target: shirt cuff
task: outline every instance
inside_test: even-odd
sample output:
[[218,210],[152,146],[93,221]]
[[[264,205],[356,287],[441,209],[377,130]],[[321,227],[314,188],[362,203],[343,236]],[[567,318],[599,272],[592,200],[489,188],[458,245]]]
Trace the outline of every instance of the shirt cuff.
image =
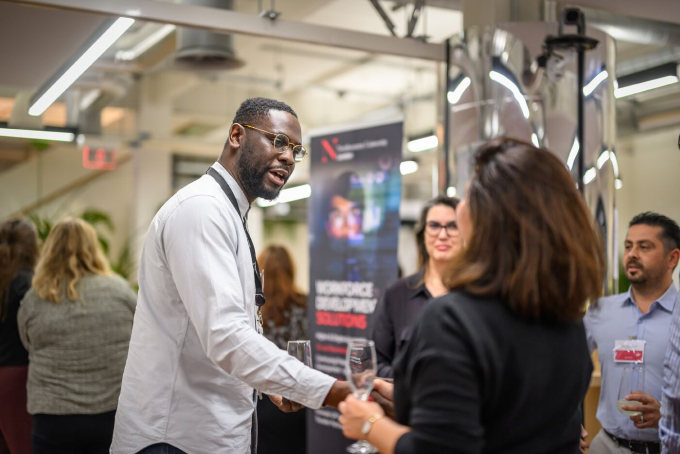
[[292,400],[312,409],[318,409],[322,407],[325,400],[332,387],[337,380],[334,378],[319,371],[305,367],[301,373],[298,384],[292,392],[291,399]]

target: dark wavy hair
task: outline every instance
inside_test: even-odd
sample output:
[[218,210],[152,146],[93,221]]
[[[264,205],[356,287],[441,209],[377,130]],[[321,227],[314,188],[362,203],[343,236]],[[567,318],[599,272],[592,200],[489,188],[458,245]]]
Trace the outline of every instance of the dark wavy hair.
[[421,211],[420,218],[415,230],[416,241],[418,253],[418,258],[419,268],[424,269],[427,265],[430,258],[425,245],[425,232],[427,221],[427,217],[430,210],[434,207],[439,205],[451,207],[455,211],[460,199],[453,197],[449,197],[445,195],[440,195],[428,201]]
[[466,192],[472,229],[471,235],[462,251],[454,260],[449,272],[442,281],[451,290],[464,290],[475,296],[498,297],[514,312],[525,318],[540,319],[579,320],[583,315],[588,301],[595,300],[602,295],[605,266],[602,238],[593,218],[565,165],[554,154],[524,142],[507,138],[493,140],[480,147],[474,155],[474,173]]
[[21,270],[33,270],[38,258],[38,242],[36,232],[32,224],[20,219],[16,219],[4,222],[0,226],[0,322],[6,318],[9,290],[14,279]]

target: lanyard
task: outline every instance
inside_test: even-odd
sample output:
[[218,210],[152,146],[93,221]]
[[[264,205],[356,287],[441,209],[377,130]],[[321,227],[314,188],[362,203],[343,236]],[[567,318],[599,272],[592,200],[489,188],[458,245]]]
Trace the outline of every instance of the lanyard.
[[[257,313],[258,323],[261,329],[262,327],[262,314],[261,309],[265,302],[265,298],[263,292],[262,282],[259,267],[257,263],[255,251],[253,244],[246,225],[246,221],[243,219],[243,225],[248,243],[251,256],[254,274],[255,288],[255,303],[257,307]],[[211,166],[206,173],[215,179],[234,207],[239,215],[239,219],[241,217],[240,210],[235,195],[223,177]]]

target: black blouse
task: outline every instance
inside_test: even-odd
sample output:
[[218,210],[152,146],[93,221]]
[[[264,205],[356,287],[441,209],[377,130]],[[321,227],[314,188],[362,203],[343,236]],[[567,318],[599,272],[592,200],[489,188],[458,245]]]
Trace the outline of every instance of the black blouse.
[[372,338],[375,343],[378,362],[378,377],[393,378],[393,364],[394,360],[410,338],[412,326],[420,312],[433,299],[423,282],[423,270],[415,274],[399,280],[387,288],[375,311]]
[[399,439],[394,454],[429,453],[578,454],[581,425],[578,407],[588,388],[592,367],[582,322],[550,321],[528,321],[512,313],[504,303],[495,298],[477,298],[461,292],[454,292],[431,301],[415,324],[411,340],[395,363],[395,411],[397,422],[410,426],[412,430]]
[[7,299],[4,304],[0,322],[0,367],[5,366],[19,366],[28,364],[28,354],[21,341],[19,335],[17,321],[17,315],[21,301],[26,293],[31,288],[32,272],[29,270],[21,270],[13,280],[10,285],[9,291],[6,295]]

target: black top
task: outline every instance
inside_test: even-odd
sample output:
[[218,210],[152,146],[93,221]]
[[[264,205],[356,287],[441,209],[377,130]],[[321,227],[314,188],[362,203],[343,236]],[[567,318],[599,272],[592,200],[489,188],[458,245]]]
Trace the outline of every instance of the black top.
[[21,270],[13,280],[10,285],[9,291],[6,295],[7,299],[3,312],[0,318],[5,320],[0,321],[0,367],[5,366],[16,366],[28,364],[28,353],[21,342],[18,330],[17,320],[17,316],[20,304],[25,294],[31,288],[32,272],[29,270]]
[[395,410],[397,422],[411,427],[412,431],[402,436],[396,445],[395,454],[437,453],[579,454],[580,414],[576,411],[587,391],[592,370],[583,323],[554,321],[532,322],[519,317],[497,298],[477,298],[461,292],[454,292],[434,300],[426,307],[414,328],[411,340],[395,363]]
[[412,326],[424,306],[433,299],[423,282],[423,270],[415,274],[399,280],[387,288],[383,298],[378,305],[375,312],[372,338],[375,343],[378,362],[378,377],[393,378],[393,364],[394,360],[410,338]]

